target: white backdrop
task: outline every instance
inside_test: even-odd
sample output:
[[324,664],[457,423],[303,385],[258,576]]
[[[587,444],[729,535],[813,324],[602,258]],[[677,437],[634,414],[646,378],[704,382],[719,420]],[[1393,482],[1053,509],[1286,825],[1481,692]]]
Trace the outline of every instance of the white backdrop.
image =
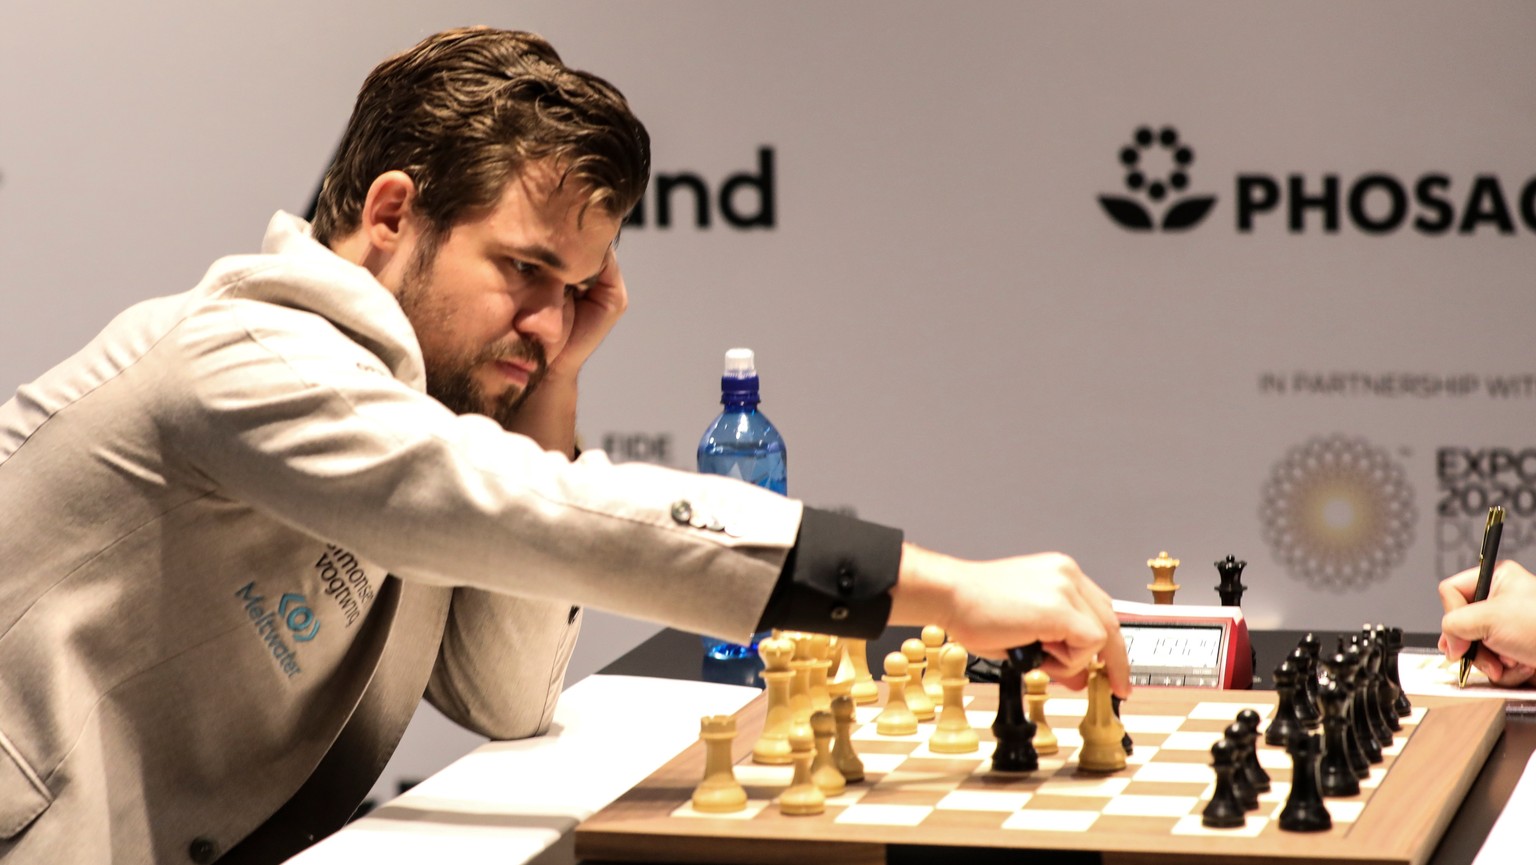
[[[473,2],[272,2],[251,6],[149,0],[126,5],[11,0],[0,18],[0,387],[12,389],[70,353],[129,302],[190,287],[217,255],[253,250],[273,209],[304,210],[368,69],[431,31],[470,22],[525,28],[546,34],[570,61],[621,86],[653,133],[657,176],[695,175],[711,193],[709,228],[697,227],[688,195],[678,192],[662,227],[656,188],[646,197],[646,225],[625,231],[620,249],[633,309],[584,377],[581,425],[587,442],[685,467],[713,412],[721,352],[738,344],[757,350],[767,410],[790,444],[790,494],[904,528],[911,540],[973,558],[1061,548],[1119,597],[1145,601],[1146,559],[1165,549],[1182,560],[1180,602],[1215,603],[1213,561],[1232,553],[1247,561],[1245,611],[1259,626],[1334,629],[1376,620],[1431,631],[1439,621],[1433,583],[1471,560],[1489,497],[1513,508],[1504,550],[1529,554],[1536,504],[1531,274],[1536,272],[1536,7],[1528,3],[1130,2],[1062,4]],[[597,668],[654,629],[601,613],[589,619],[572,679]],[[1131,200],[1159,226],[1176,203],[1214,198],[1201,222],[1183,230],[1127,230],[1111,218],[1100,197]],[[467,742],[433,733],[402,748],[418,771]],[[1147,185],[1176,173],[1178,146],[1191,148],[1185,186],[1152,201]],[[772,192],[772,227],[734,228],[725,216],[763,216],[763,192]],[[1269,188],[1276,202],[1243,218],[1239,195]],[[1120,152],[1135,148],[1144,184],[1131,190]],[[727,208],[714,199],[732,177],[745,175]],[[771,187],[758,158],[772,151]]]

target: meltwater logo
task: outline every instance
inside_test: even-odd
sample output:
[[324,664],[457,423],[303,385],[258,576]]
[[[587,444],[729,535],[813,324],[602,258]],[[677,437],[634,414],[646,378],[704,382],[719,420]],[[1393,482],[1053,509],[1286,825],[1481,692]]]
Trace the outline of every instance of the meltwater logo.
[[1099,202],[1108,216],[1123,228],[1133,231],[1179,231],[1193,228],[1206,218],[1217,200],[1213,195],[1183,195],[1190,185],[1190,169],[1195,159],[1194,149],[1181,139],[1175,127],[1165,126],[1155,130],[1148,125],[1134,130],[1131,142],[1120,149],[1118,159],[1124,171],[1123,183],[1129,196],[1100,194]]
[[1336,435],[1316,438],[1290,449],[1274,466],[1261,492],[1260,518],[1263,534],[1277,560],[1293,575],[1318,587],[1359,589],[1383,579],[1401,562],[1412,543],[1417,516],[1412,489],[1400,464],[1386,451],[1361,438]]

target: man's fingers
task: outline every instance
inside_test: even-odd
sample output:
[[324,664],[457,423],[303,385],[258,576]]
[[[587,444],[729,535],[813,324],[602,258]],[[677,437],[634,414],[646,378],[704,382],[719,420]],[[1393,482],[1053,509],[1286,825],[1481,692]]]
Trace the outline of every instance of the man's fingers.
[[1497,684],[1505,684],[1504,679],[1505,668],[1494,653],[1484,651],[1479,653],[1478,657],[1473,662],[1473,666],[1486,675],[1490,682]]
[[1447,659],[1456,660],[1465,654],[1470,645],[1470,641],[1448,635],[1442,634],[1438,642],[1440,651]]
[[1075,672],[1068,672],[1059,662],[1053,658],[1045,661],[1040,667],[1053,681],[1075,690],[1081,690],[1086,686],[1087,674],[1086,670],[1079,670]]
[[1514,686],[1521,685],[1529,681],[1536,672],[1536,668],[1530,666],[1511,659],[1500,656],[1499,658],[1504,668],[1502,676],[1498,684],[1508,686]]
[[1464,571],[1442,581],[1438,585],[1437,590],[1441,600],[1443,610],[1448,612],[1468,605],[1475,591],[1476,577],[1476,571]]
[[1443,615],[1441,629],[1448,641],[1462,640],[1468,642],[1485,640],[1489,635],[1492,624],[1491,606],[1485,604],[1463,605]]
[[1094,658],[1095,651],[1091,648],[1066,642],[1047,642],[1042,644],[1047,653],[1064,673],[1073,675],[1085,670],[1089,662]]
[[1129,665],[1123,635],[1109,595],[1096,585],[1089,583],[1087,597],[1105,633],[1105,639],[1099,651],[1099,655],[1105,666],[1105,672],[1108,677],[1112,693],[1124,699],[1130,696],[1131,689]]

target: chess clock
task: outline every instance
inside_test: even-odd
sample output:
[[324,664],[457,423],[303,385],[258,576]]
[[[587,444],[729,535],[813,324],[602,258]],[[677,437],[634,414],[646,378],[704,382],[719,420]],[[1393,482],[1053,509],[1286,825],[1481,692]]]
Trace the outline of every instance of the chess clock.
[[1247,625],[1238,606],[1217,606],[1157,605],[1115,600],[1113,604],[1126,644],[1133,685],[1201,687],[1219,689],[1250,689],[1253,681],[1253,658]]

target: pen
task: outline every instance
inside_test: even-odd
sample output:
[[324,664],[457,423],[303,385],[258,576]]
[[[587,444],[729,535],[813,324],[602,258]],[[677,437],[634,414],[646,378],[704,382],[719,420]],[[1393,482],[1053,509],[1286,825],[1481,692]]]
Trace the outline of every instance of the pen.
[[[1487,600],[1496,562],[1505,512],[1502,506],[1494,506],[1490,508],[1480,552],[1479,573],[1473,597],[1471,603],[1475,603]],[[1472,662],[1476,657],[1481,647],[1481,641],[1473,640],[1461,658],[1458,673],[1458,688],[1464,688],[1468,679]]]

